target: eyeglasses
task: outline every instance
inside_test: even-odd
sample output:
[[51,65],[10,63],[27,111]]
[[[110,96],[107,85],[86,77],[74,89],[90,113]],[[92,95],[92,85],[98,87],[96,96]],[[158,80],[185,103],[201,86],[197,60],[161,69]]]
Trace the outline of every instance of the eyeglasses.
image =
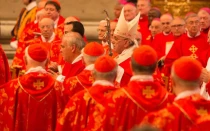
[[185,25],[182,24],[178,24],[176,25],[171,25],[172,28],[180,28]]
[[169,22],[162,22],[162,25],[169,25],[171,23]]
[[193,24],[198,25],[199,23],[199,21],[189,21],[188,24],[193,25]]

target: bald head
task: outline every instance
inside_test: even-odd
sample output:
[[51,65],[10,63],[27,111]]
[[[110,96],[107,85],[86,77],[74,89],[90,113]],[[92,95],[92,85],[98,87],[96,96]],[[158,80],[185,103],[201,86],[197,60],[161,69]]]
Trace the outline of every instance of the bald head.
[[77,20],[79,19],[73,16],[70,16],[66,18],[64,22],[65,24],[69,22],[75,21],[79,21]]
[[42,36],[47,40],[50,39],[54,31],[54,21],[50,18],[44,18],[40,20],[39,23],[39,27],[41,31]]
[[161,24],[162,22],[163,31],[164,33],[169,34],[171,31],[171,26],[170,25],[173,19],[172,15],[168,14],[163,14],[160,18]]
[[148,15],[149,10],[151,9],[151,5],[150,0],[138,0],[137,5],[138,10],[141,14],[142,15],[146,15],[144,16]]
[[124,16],[127,21],[130,21],[134,19],[137,14],[137,9],[135,5],[131,3],[126,3],[128,4],[124,5]]
[[177,17],[178,18],[174,18],[171,23],[171,31],[174,36],[178,37],[182,35],[184,32],[185,34],[185,23],[184,19]]

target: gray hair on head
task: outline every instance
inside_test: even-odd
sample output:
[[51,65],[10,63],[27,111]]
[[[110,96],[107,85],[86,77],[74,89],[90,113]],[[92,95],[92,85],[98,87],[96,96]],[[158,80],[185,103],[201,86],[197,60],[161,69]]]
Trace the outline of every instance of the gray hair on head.
[[67,45],[70,46],[73,44],[81,51],[85,46],[85,43],[83,39],[79,33],[75,32],[70,32],[66,34],[63,36],[63,37],[62,41],[67,42]]

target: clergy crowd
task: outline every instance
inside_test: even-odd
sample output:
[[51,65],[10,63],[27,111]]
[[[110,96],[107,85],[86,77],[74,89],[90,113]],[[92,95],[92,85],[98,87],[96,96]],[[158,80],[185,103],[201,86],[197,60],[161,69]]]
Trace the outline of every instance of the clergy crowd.
[[0,46],[0,131],[210,131],[209,125],[210,123],[210,44],[210,7],[202,7],[198,12],[190,12],[183,16],[174,16],[168,12],[162,12],[156,7],[152,5],[150,0],[126,1],[117,1],[114,9],[115,19],[107,18],[98,22],[97,28],[98,36],[97,41],[89,41],[85,34],[85,28],[79,17],[75,16],[69,16],[65,18],[60,14],[62,8],[59,0],[42,0],[38,2],[35,0],[21,0],[25,6],[21,11],[18,17],[15,26],[11,32],[12,38],[9,45],[17,51],[10,66],[4,51]]

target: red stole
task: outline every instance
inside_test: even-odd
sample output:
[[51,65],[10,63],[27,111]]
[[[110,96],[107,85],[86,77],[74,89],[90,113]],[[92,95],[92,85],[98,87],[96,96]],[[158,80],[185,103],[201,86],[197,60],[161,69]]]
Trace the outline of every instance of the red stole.
[[80,60],[78,61],[73,64],[66,62],[65,63],[62,71],[62,75],[65,76],[66,76],[66,78],[72,77],[75,76],[81,72],[82,72],[82,71],[85,67],[85,66],[82,60]]
[[105,112],[102,112],[105,114],[105,118],[101,125],[102,129],[107,130],[115,130],[126,131],[131,129],[136,125],[140,123],[145,115],[150,112],[158,110],[164,107],[169,103],[173,102],[173,97],[167,93],[167,91],[161,86],[156,82],[151,82],[147,81],[143,82],[137,81],[132,81],[128,83],[128,87],[118,89],[117,91],[113,92],[107,102],[106,101],[107,105]]
[[84,90],[78,93],[71,98],[68,103],[57,124],[56,131],[65,131],[69,130],[74,131],[80,131],[84,130],[87,126],[87,121],[88,123],[89,116],[93,114],[93,111],[96,104],[104,104],[105,97],[104,95],[109,92],[114,90],[115,88],[112,86],[106,86],[98,85],[94,85],[94,86]]
[[93,78],[90,70],[83,70],[81,73],[76,76],[72,77],[66,78],[63,84],[64,86],[64,93],[66,101],[70,100],[68,99],[70,98],[75,94],[85,89],[87,89],[92,86],[93,80]]
[[0,110],[2,116],[0,116],[0,129],[4,130],[23,131],[51,130],[55,130],[55,126],[57,119],[60,115],[64,107],[61,97],[61,92],[60,88],[55,88],[56,83],[54,79],[50,75],[42,73],[34,72],[35,73],[30,73],[16,79],[2,86],[0,90],[1,97],[0,100],[1,101]]

